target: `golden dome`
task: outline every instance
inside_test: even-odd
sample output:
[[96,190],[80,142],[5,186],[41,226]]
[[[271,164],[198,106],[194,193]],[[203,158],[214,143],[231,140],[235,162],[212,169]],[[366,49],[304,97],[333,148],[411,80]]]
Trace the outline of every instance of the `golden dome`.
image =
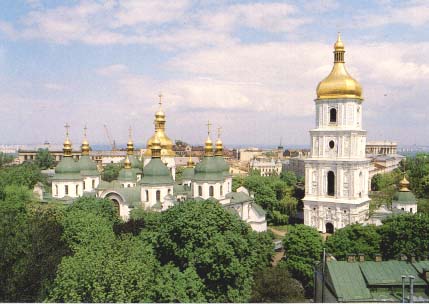
[[63,152],[64,156],[72,156],[72,144],[69,138],[69,130],[70,126],[67,124],[65,125],[66,131],[66,140],[64,141],[63,148]]
[[132,130],[130,126],[129,128],[129,139],[127,143],[127,155],[133,155],[134,153],[134,146],[132,138]]
[[160,102],[159,100],[160,107],[158,111],[156,112],[155,117],[154,126],[155,124],[155,132],[152,136],[147,142],[147,148],[143,156],[151,157],[152,155],[151,148],[156,136],[159,139],[161,148],[161,156],[174,157],[175,153],[173,150],[173,143],[171,139],[166,135],[165,130],[165,125],[166,121],[165,114],[161,108],[162,104],[161,100],[162,96],[160,93]]
[[317,89],[317,99],[345,98],[348,99],[352,98],[355,99],[362,99],[362,88],[358,81],[357,81],[350,76],[345,67],[344,56],[345,51],[344,49],[344,45],[341,39],[340,32],[338,38],[334,46],[334,65],[329,75],[318,84]]
[[89,155],[90,148],[89,143],[87,140],[87,137],[86,132],[87,128],[85,125],[84,130],[84,137],[81,147],[82,155]]
[[162,149],[161,146],[161,142],[157,135],[155,133],[155,137],[152,142],[151,149],[151,157],[153,158],[157,158],[161,157],[161,153]]
[[194,167],[195,164],[192,159],[192,155],[190,152],[189,158],[187,162],[187,167],[190,168]]
[[131,169],[131,162],[128,156],[127,154],[124,162],[124,168],[127,169]]
[[221,139],[220,138],[221,129],[219,126],[218,131],[218,138],[216,142],[215,153],[216,156],[223,156],[223,144]]
[[208,156],[213,156],[213,145],[212,141],[209,136],[205,142],[205,149],[204,147],[205,154],[203,155]]
[[409,188],[408,189],[410,183],[409,182],[406,178],[405,175],[402,180],[401,179],[399,186],[400,184],[400,188],[399,191],[402,192],[408,192],[410,191]]

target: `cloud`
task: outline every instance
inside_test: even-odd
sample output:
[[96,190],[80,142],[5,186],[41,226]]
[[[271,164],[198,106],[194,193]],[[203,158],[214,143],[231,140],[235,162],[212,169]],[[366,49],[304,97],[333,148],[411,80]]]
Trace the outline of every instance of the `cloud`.
[[60,91],[64,89],[65,87],[62,85],[55,83],[45,83],[44,86],[46,89],[54,91]]
[[128,71],[128,67],[122,64],[111,64],[113,65],[106,66],[101,68],[96,71],[97,73],[98,74],[102,76],[116,76],[116,75],[124,73]]

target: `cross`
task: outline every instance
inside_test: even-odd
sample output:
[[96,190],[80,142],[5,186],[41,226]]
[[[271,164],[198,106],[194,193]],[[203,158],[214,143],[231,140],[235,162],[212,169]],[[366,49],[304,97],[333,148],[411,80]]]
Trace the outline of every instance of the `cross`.
[[208,137],[210,134],[210,126],[212,125],[208,119],[207,123],[208,133]]
[[67,122],[64,126],[66,129],[66,135],[68,138],[69,134],[69,130],[70,126]]
[[87,126],[85,123],[84,132],[84,137],[86,140],[87,134]]
[[217,132],[218,130],[218,138],[222,137],[221,136],[222,127],[218,127]]
[[158,98],[159,96],[159,102],[158,102],[161,108],[162,104],[162,97],[163,97],[162,93],[159,93]]
[[132,129],[130,125],[128,130],[129,132],[129,138],[131,141],[132,135]]

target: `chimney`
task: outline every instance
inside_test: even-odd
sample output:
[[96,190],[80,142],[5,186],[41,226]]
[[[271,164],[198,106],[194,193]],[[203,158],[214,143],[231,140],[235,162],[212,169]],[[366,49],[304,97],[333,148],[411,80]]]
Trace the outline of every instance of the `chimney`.
[[400,254],[400,260],[403,261],[407,261],[408,259],[406,255],[404,254]]
[[415,263],[416,261],[415,255],[413,254],[411,254],[409,258],[409,262],[411,263]]
[[355,262],[355,254],[348,254],[347,256],[347,260],[350,264],[351,263]]
[[365,255],[363,253],[360,253],[358,254],[359,262],[365,262]]
[[429,269],[427,268],[423,268],[422,271],[422,276],[424,280],[429,281]]
[[375,257],[375,261],[377,262],[381,262],[382,261],[382,257],[381,254],[376,254]]

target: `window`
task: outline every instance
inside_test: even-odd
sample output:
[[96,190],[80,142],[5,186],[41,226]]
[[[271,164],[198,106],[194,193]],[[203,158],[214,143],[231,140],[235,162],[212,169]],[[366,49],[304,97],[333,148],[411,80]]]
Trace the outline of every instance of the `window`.
[[79,191],[79,187],[80,186],[76,185],[76,195],[78,195]]
[[215,187],[211,186],[209,188],[209,196],[212,197],[214,196],[214,188]]
[[168,189],[168,194],[172,193],[171,192],[171,189]]
[[92,180],[92,187],[94,190],[95,186],[95,180]]
[[223,187],[224,186],[220,185],[220,194],[222,197],[223,193]]
[[85,190],[86,186],[85,188],[86,183],[87,182],[83,181],[83,190]]
[[148,190],[145,190],[146,197],[146,201],[149,201],[149,194]]
[[58,196],[58,185],[55,185],[55,195]]
[[65,185],[65,195],[68,195],[68,190],[69,192],[68,186],[69,185]]
[[330,111],[330,120],[329,118],[330,123],[336,123],[337,121],[337,110],[335,108],[331,108]]
[[157,190],[156,193],[156,202],[160,202],[160,199],[161,195],[160,190]]
[[335,143],[332,139],[329,143],[330,150],[331,148],[332,150],[335,146]]
[[131,184],[128,184],[127,186],[128,188],[131,187]]
[[327,195],[330,196],[334,196],[335,194],[335,176],[333,171],[329,171],[327,175]]
[[202,186],[198,186],[198,196],[202,196]]
[[413,211],[413,208],[410,208],[410,213],[414,212]]

